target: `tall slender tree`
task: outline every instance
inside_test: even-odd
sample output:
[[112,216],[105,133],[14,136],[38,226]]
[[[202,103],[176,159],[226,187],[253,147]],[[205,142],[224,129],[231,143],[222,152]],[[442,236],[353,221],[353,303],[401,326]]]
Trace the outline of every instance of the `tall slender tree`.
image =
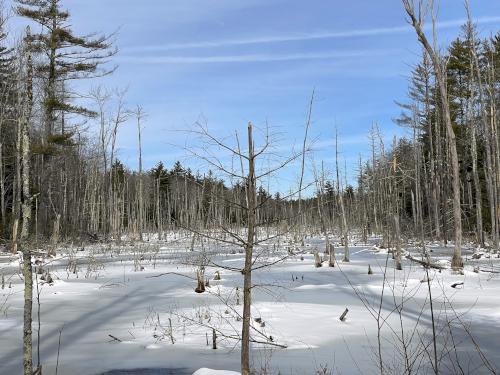
[[[436,79],[438,84],[440,100],[445,124],[451,159],[452,175],[453,205],[453,212],[455,236],[455,248],[452,260],[452,268],[463,268],[463,261],[461,255],[462,231],[461,205],[460,188],[460,180],[459,165],[456,142],[456,138],[452,123],[446,85],[446,77],[443,68],[442,60],[437,49],[430,44],[424,32],[423,27],[425,19],[429,10],[433,13],[432,4],[429,0],[418,0],[418,11],[415,10],[415,0],[402,0],[405,10],[416,33],[419,41],[425,49],[429,56],[432,62]],[[434,24],[434,15],[432,15],[433,19]]]

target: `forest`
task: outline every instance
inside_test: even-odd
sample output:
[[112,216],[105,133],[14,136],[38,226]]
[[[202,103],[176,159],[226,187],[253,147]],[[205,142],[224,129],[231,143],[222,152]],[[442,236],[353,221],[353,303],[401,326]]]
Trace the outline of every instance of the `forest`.
[[[408,68],[407,97],[394,97],[400,111],[393,114],[394,126],[409,134],[389,141],[377,125],[366,126],[371,157],[357,161],[354,171],[339,156],[343,136],[336,135],[332,167],[327,172],[322,161],[315,158],[315,140],[310,136],[318,92],[312,87],[299,144],[283,153],[272,126],[254,126],[252,118],[243,131],[230,130],[223,136],[202,120],[183,131],[192,142],[178,147],[200,164],[157,160],[153,168],[144,167],[149,145],[142,143],[149,117],[141,105],[129,106],[126,90],[111,90],[97,83],[121,68],[115,63],[117,35],[80,34],[72,30],[71,4],[56,0],[14,0],[11,8],[2,3],[0,28],[0,374],[316,374],[358,373],[403,374],[499,374],[500,352],[494,331],[500,329],[498,290],[500,284],[500,30],[487,36],[480,33],[466,1],[463,23],[451,44],[438,45],[437,6],[427,0],[394,2],[421,52],[418,63]],[[125,124],[136,129],[137,169],[120,158],[119,133]],[[24,22],[22,37],[15,39],[8,31],[12,17]],[[292,184],[273,184],[291,169],[297,178]],[[93,85],[89,92],[78,92],[82,81]]]

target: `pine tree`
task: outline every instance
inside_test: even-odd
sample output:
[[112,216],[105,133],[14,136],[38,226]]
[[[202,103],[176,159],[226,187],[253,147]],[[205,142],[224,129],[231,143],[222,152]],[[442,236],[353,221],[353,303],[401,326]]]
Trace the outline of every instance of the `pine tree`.
[[[78,36],[73,33],[70,26],[70,12],[61,9],[61,0],[15,0],[18,4],[16,11],[18,15],[28,18],[42,26],[42,31],[32,35],[31,39],[32,50],[42,56],[36,68],[39,77],[44,81],[44,141],[59,144],[65,144],[71,135],[65,123],[65,114],[72,114],[88,116],[96,115],[93,111],[73,103],[71,89],[67,82],[77,80],[101,76],[111,73],[114,69],[108,70],[101,68],[117,51],[111,47],[110,37],[90,35]],[[55,137],[56,126],[59,126],[62,137]]]
[[6,41],[7,35],[5,31],[5,27],[6,19],[3,14],[0,7],[0,84],[2,88],[2,94],[3,92],[3,88],[7,81],[12,78],[12,65],[14,58],[12,53],[12,49],[6,45]]

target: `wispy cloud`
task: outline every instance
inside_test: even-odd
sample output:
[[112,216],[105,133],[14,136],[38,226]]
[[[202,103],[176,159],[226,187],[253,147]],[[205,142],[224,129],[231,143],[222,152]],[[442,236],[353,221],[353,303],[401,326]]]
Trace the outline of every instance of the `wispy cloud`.
[[242,63],[284,61],[307,60],[335,59],[344,58],[357,58],[361,57],[386,55],[399,52],[394,49],[387,49],[385,50],[361,50],[316,52],[306,53],[262,54],[232,55],[196,56],[134,56],[136,55],[121,56],[118,58],[119,62],[147,64],[202,64],[225,63]]
[[[145,46],[130,46],[123,49],[126,52],[132,52],[163,51],[185,49],[196,49],[237,46],[244,45],[278,43],[324,39],[341,39],[359,37],[368,37],[403,33],[412,31],[409,25],[401,25],[401,26],[361,29],[341,31],[319,31],[311,33],[298,33],[234,39],[179,43],[162,44]],[[468,20],[464,19],[454,19],[456,20],[441,21],[436,24],[437,29],[442,29],[455,28],[464,24]],[[476,24],[491,24],[500,22],[500,16],[488,16],[475,19]],[[425,28],[430,28],[429,23]]]

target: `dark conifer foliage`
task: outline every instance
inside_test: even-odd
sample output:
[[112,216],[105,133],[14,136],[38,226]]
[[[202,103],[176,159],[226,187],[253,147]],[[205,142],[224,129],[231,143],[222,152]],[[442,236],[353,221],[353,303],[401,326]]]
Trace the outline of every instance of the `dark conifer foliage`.
[[[103,76],[112,72],[113,68],[107,68],[103,66],[117,52],[112,46],[110,37],[106,36],[88,35],[78,36],[71,30],[70,15],[69,11],[62,9],[61,0],[15,0],[18,4],[16,11],[18,15],[29,19],[41,26],[41,31],[30,36],[30,44],[32,51],[40,55],[36,67],[37,76],[43,81],[44,97],[43,101],[45,126],[44,131],[45,142],[59,144],[67,144],[69,136],[63,136],[74,129],[66,124],[65,114],[75,114],[87,116],[94,116],[95,112],[74,103],[73,99],[76,94],[72,92],[69,82],[76,80]],[[61,136],[58,137],[53,136],[57,129]]]

